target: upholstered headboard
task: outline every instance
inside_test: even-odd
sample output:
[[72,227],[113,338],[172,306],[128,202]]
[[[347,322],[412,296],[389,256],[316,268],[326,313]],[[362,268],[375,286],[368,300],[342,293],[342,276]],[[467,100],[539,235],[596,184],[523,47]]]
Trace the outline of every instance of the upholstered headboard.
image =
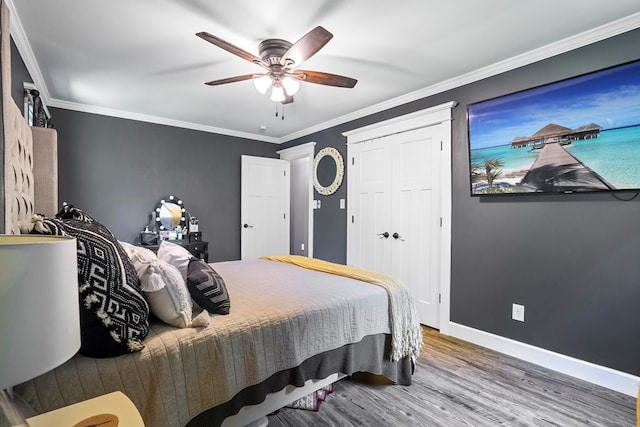
[[10,18],[8,9],[3,1],[1,16],[2,29],[0,51],[2,66],[2,97],[4,156],[3,202],[4,210],[4,233],[9,234],[17,234],[29,232],[32,228],[31,219],[35,212],[52,215],[57,211],[58,195],[57,184],[58,180],[57,161],[57,135],[55,129],[31,128],[28,124],[20,109],[12,97],[11,72]]

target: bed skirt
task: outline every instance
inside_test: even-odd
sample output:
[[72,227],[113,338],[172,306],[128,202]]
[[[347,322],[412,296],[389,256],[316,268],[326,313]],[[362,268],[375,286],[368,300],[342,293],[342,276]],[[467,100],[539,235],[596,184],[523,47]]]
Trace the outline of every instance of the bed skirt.
[[334,373],[340,373],[351,375],[357,372],[366,372],[378,375],[382,375],[397,384],[404,385],[410,385],[414,367],[410,357],[406,357],[396,362],[391,362],[388,356],[391,346],[391,334],[380,334],[365,337],[359,342],[343,346],[337,349],[313,356],[294,368],[275,373],[266,380],[256,385],[245,388],[234,396],[230,401],[205,411],[191,419],[186,427],[219,427],[225,418],[237,414],[243,406],[261,404],[269,393],[277,392],[288,385],[302,387],[308,379],[323,379]]

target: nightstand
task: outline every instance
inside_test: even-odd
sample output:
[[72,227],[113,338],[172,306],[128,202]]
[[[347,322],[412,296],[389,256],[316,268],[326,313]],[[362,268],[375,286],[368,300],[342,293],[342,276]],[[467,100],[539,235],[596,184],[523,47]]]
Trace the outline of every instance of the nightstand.
[[[68,406],[33,417],[27,420],[30,427],[77,427],[97,425],[101,427],[111,427],[117,425],[120,427],[144,427],[143,419],[131,400],[126,395],[121,392],[114,392]],[[107,421],[108,417],[98,420],[92,417],[103,414],[111,414],[117,416],[118,424],[114,424]],[[78,424],[85,419],[86,423]]]

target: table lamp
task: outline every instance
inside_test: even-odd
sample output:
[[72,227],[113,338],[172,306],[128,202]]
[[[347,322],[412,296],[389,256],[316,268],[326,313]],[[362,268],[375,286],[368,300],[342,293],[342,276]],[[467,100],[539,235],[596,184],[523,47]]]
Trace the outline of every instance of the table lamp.
[[29,426],[12,399],[10,390],[13,386],[34,378],[60,365],[72,357],[80,349],[80,321],[79,314],[76,239],[67,237],[32,235],[0,235],[0,426]]

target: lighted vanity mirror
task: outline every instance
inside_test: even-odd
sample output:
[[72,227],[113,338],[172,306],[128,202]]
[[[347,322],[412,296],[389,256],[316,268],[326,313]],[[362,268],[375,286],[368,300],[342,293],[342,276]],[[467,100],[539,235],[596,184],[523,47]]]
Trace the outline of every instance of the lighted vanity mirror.
[[344,166],[343,159],[339,151],[332,147],[326,147],[319,151],[314,158],[314,187],[321,195],[330,195],[336,192],[342,182],[344,174]]
[[155,209],[156,215],[156,220],[159,230],[174,230],[179,224],[184,230],[186,227],[186,211],[182,200],[172,195],[171,195],[166,198],[161,199]]

